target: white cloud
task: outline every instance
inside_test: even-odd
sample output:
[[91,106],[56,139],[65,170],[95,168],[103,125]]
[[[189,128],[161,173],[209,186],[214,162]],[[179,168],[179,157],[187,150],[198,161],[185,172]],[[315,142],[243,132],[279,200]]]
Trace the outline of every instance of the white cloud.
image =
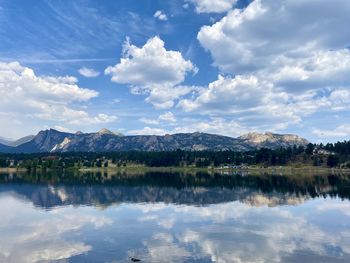
[[49,121],[53,121],[65,123],[69,125],[77,125],[75,126],[85,125],[83,126],[90,125],[101,124],[114,122],[119,119],[115,116],[111,116],[104,114],[98,114],[95,116],[90,116],[86,111],[80,110],[75,110],[65,106],[57,106],[47,105],[44,103],[38,103],[42,111],[35,113],[33,113],[32,116],[39,119]]
[[281,88],[291,93],[299,93],[304,92],[307,90],[316,90],[324,88],[338,88],[346,86],[350,86],[350,80],[348,76],[348,73],[350,69],[350,52],[346,49],[340,49],[342,50],[330,51],[317,51],[312,54],[308,54],[304,57],[292,58],[287,58],[285,57],[276,59],[275,64],[256,73],[261,79],[264,78],[273,83],[276,87]]
[[164,46],[164,42],[157,36],[156,37],[150,38],[142,48],[139,48],[133,45],[127,40],[124,44],[124,52],[122,57],[120,63],[112,67],[108,67],[105,71],[106,74],[112,75],[112,81],[119,83],[130,84],[130,85],[151,87],[161,85],[169,85],[174,86],[184,81],[185,75],[189,72],[193,72],[196,68],[190,61],[186,61],[178,51],[167,51]]
[[9,132],[17,129],[14,120],[28,127],[35,125],[33,119],[45,121],[54,121],[58,125],[63,125],[75,123],[80,125],[91,124],[104,123],[116,120],[116,117],[103,114],[92,116],[86,111],[74,109],[71,104],[76,104],[80,105],[98,96],[98,92],[94,90],[78,87],[77,80],[73,77],[59,77],[37,76],[31,68],[25,67],[16,62],[6,63],[0,62],[0,112],[4,113],[0,118],[8,124],[6,128]]
[[131,130],[127,132],[128,134],[133,135],[162,135],[167,134],[167,131],[161,128],[152,128],[147,126],[142,129],[136,130]]
[[157,18],[162,21],[164,21],[168,20],[167,15],[160,10],[157,10],[154,14],[153,16],[156,18]]
[[254,76],[242,75],[234,78],[219,76],[218,80],[210,83],[208,87],[199,91],[197,96],[191,99],[184,99],[179,102],[179,107],[188,112],[197,112],[201,114],[205,114],[211,116],[220,116],[224,115],[231,116],[236,116],[236,122],[238,125],[245,120],[253,119],[255,124],[255,129],[261,123],[265,123],[268,118],[270,125],[270,130],[273,130],[274,125],[278,124],[279,128],[283,128],[289,123],[297,123],[300,121],[299,112],[306,113],[300,106],[294,109],[294,105],[290,101],[290,97],[287,93],[280,91],[275,91],[272,86],[267,83],[261,82]]
[[153,88],[149,89],[148,94],[149,95],[146,99],[145,101],[151,103],[155,108],[160,109],[168,109],[174,106],[175,102],[174,101],[189,93],[195,89],[195,87],[185,86],[178,86],[174,87],[170,86],[164,86],[160,87],[154,86]]
[[169,122],[173,123],[177,121],[176,118],[172,112],[167,112],[159,116],[159,120],[162,121]]
[[203,26],[197,37],[203,47],[209,51],[216,65],[223,76],[198,92],[195,96],[180,101],[179,106],[186,111],[215,116],[234,116],[241,125],[252,127],[268,123],[272,127],[279,126],[282,130],[293,124],[302,124],[305,118],[321,110],[326,111],[339,111],[349,109],[350,95],[349,89],[350,81],[348,74],[350,70],[350,52],[347,48],[350,42],[350,29],[341,26],[350,22],[348,14],[350,10],[350,2],[343,0],[337,0],[333,3],[318,0],[306,2],[289,0],[284,1],[264,0],[255,0],[245,8],[232,10],[218,22],[210,26]]
[[161,123],[162,122],[171,123],[175,123],[177,120],[175,116],[172,112],[167,112],[165,113],[160,115],[157,119],[141,118],[138,120],[141,122],[150,125],[157,125]]
[[[214,0],[216,1],[210,0],[185,0],[188,2],[192,3],[195,7],[196,12],[199,13],[220,13],[228,11],[236,4],[237,0]],[[186,5],[185,3],[184,8],[188,8],[188,4],[187,3],[187,7],[185,7]]]
[[350,125],[344,124],[345,125],[341,125],[331,130],[329,130],[315,129],[311,132],[315,135],[320,138],[331,138],[329,137],[336,138],[348,138],[350,135]]
[[154,119],[146,118],[142,117],[144,118],[140,118],[139,121],[145,124],[150,125],[157,125],[159,124],[159,120],[158,119]]
[[332,109],[336,111],[342,110],[349,109],[350,105],[350,90],[341,88],[341,89],[334,90],[330,93],[329,98],[329,100],[331,104]]
[[100,73],[99,72],[95,70],[90,68],[83,67],[78,70],[78,72],[83,76],[89,78],[96,77],[100,75]]
[[208,119],[206,120],[201,120],[191,119],[185,120],[184,125],[175,128],[169,133],[183,133],[200,132],[225,135],[232,137],[236,137],[241,135],[250,131],[249,129],[240,125],[237,121],[218,117]]
[[148,94],[146,101],[151,103],[158,108],[169,108],[173,106],[175,100],[191,91],[192,89],[176,86],[184,81],[186,74],[191,72],[196,73],[197,69],[191,62],[184,59],[179,51],[167,51],[164,46],[164,42],[157,36],[149,39],[143,47],[139,48],[131,44],[128,39],[124,44],[124,52],[119,64],[109,67],[105,70],[105,74],[111,75],[114,82],[131,85],[133,94]]
[[223,76],[219,76],[217,80],[209,84],[207,88],[200,90],[198,95],[194,100],[186,99],[181,101],[179,105],[186,111],[200,110],[204,110],[204,106],[210,106],[210,111],[215,110],[220,112],[227,111],[229,106],[231,112],[237,111],[241,111],[245,109],[249,111],[263,100],[265,96],[266,90],[261,88],[261,85],[256,77],[252,76],[238,76],[234,79],[230,78],[224,78]]
[[88,115],[89,114],[83,111],[74,112],[76,113],[76,118],[72,119],[73,120],[68,120],[68,123],[74,125],[87,125],[102,124],[114,122],[118,120],[119,119],[115,116],[111,116],[106,114],[97,114],[96,116],[92,117]]
[[121,102],[121,99],[116,98],[112,100],[111,104],[117,104]]
[[33,70],[27,67],[21,66],[18,62],[6,63],[0,62],[0,85],[1,102],[6,103],[11,99],[7,96],[13,96],[20,97],[24,95],[29,96],[38,100],[44,99],[48,101],[52,101],[59,100],[60,102],[65,101],[69,102],[76,101],[87,101],[98,96],[98,92],[88,89],[80,88],[77,84],[77,78],[67,76],[65,77],[49,77],[45,76],[41,77],[36,76]]
[[304,118],[308,117],[319,111],[339,111],[349,109],[350,99],[350,92],[346,89],[340,88],[338,89],[328,88],[323,91],[319,89],[313,90],[306,90],[302,93],[293,93],[274,86],[273,82],[262,77],[253,75],[238,75],[234,78],[221,76],[215,81],[198,91],[196,95],[190,98],[180,100],[178,106],[187,112],[191,112],[214,117],[221,116],[221,118],[234,118],[236,123],[249,130],[255,129],[262,131],[266,130],[277,131],[285,129],[290,125],[302,124]]
[[73,133],[75,132],[73,131],[68,128],[62,126],[56,125],[53,127],[56,131],[57,130],[62,132]]
[[316,0],[307,2],[290,0],[283,1],[267,0],[255,0],[245,9],[235,9],[229,12],[223,19],[211,26],[204,26],[197,35],[202,46],[210,52],[216,65],[224,72],[239,74],[243,72],[269,67],[280,60],[287,59],[297,60],[299,58],[304,59],[314,55],[318,52],[343,49],[349,45],[350,29],[342,27],[349,22],[348,12],[350,11],[350,2],[346,0],[338,0],[331,2],[326,2],[322,0]]

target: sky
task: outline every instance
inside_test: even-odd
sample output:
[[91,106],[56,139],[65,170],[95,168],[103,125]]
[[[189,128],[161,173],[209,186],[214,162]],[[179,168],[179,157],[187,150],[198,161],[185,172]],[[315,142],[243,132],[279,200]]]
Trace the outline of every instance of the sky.
[[199,131],[236,137],[249,132],[268,132],[297,134],[313,142],[331,142],[350,138],[350,26],[350,1],[346,0],[167,0],[26,0],[0,0],[0,137],[17,138],[49,128],[72,132],[80,131],[91,132],[105,128],[128,135],[141,134],[161,134]]

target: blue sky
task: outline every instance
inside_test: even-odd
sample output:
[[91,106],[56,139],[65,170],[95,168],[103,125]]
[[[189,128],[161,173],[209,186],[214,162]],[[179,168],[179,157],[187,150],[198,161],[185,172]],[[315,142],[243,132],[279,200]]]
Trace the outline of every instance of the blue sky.
[[72,1],[0,0],[0,110],[1,136],[15,138],[51,127],[64,131],[95,131],[104,127],[127,134],[160,134],[199,131],[234,136],[254,131],[260,132],[295,133],[315,142],[348,139],[350,134],[349,112],[350,98],[350,29],[344,25],[349,23],[350,2],[346,0],[325,1],[265,0],[244,1],[230,0],[165,0]]

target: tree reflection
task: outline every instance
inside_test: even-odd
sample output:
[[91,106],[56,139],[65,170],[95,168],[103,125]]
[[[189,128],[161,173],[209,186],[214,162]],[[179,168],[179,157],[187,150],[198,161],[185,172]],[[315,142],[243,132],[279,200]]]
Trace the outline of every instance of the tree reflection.
[[48,172],[0,174],[0,192],[12,191],[30,200],[37,206],[45,208],[70,204],[79,205],[90,205],[107,206],[122,202],[140,203],[159,202],[182,204],[205,205],[232,201],[236,200],[254,205],[268,205],[273,206],[287,204],[295,204],[310,198],[323,197],[350,199],[350,175],[312,175],[308,174],[292,175],[272,175],[266,174],[254,175],[238,173],[226,175],[214,173],[195,172],[191,173],[179,172],[137,172],[133,173],[125,172],[88,172],[70,171],[55,172]]

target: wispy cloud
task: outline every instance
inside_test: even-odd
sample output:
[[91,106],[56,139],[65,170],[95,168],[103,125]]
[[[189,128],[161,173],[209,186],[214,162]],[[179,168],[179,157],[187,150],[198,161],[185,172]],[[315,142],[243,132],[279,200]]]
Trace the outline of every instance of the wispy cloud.
[[41,59],[23,58],[19,58],[11,57],[13,58],[7,57],[0,57],[0,61],[8,62],[17,61],[22,62],[20,63],[37,64],[52,64],[71,63],[91,62],[95,62],[112,61],[116,59],[114,58],[77,58],[57,59]]
[[96,77],[100,75],[100,72],[99,72],[95,70],[90,68],[83,67],[78,70],[79,74],[80,74],[85,77],[89,78]]

